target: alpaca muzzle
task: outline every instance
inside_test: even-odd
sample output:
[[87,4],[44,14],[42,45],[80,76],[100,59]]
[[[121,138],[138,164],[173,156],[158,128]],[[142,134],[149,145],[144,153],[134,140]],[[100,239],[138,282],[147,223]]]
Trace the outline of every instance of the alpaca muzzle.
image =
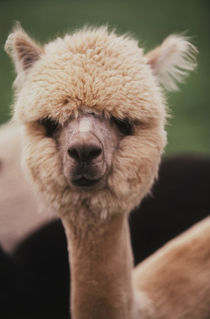
[[87,187],[91,186],[95,184],[103,177],[104,173],[104,165],[103,146],[97,137],[90,133],[80,132],[74,135],[70,143],[70,145],[67,151],[69,157],[70,163],[70,180],[73,185],[80,187]]
[[80,112],[79,117],[70,120],[66,124],[57,140],[62,159],[63,169],[64,174],[71,188],[80,188],[81,191],[81,187],[90,188],[93,186],[98,189],[107,185],[107,180],[112,164],[112,160],[114,152],[116,149],[119,142],[119,137],[118,128],[113,122],[101,115],[94,113]]

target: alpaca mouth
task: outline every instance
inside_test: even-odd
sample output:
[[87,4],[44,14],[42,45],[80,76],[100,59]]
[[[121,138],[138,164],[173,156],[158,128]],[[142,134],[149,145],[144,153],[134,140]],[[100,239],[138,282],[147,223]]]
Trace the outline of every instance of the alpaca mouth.
[[77,179],[73,179],[71,180],[73,184],[74,185],[78,187],[90,187],[98,183],[101,179],[102,178],[93,179],[89,179],[83,176]]

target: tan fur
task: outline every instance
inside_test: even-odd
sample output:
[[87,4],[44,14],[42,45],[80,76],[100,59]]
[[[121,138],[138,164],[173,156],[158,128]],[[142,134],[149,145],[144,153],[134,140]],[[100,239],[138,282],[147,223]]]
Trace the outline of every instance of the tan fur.
[[194,226],[189,230],[167,244],[141,264],[134,269],[133,278],[136,288],[145,292],[153,302],[155,313],[154,318],[161,319],[171,319],[188,318],[193,319],[210,318],[210,251],[209,247],[210,237],[210,216]]
[[[149,191],[154,180],[157,176],[160,158],[166,143],[166,135],[164,127],[167,115],[165,102],[159,82],[165,83],[166,78],[180,81],[185,72],[191,70],[196,65],[189,59],[195,52],[194,47],[183,37],[173,37],[173,41],[166,41],[160,48],[145,56],[136,41],[127,36],[118,36],[113,32],[108,32],[106,27],[83,29],[71,35],[66,35],[63,39],[59,38],[40,49],[21,29],[16,29],[6,44],[6,49],[12,56],[19,74],[15,84],[17,92],[13,118],[23,127],[24,158],[26,169],[39,193],[56,209],[61,218],[65,228],[69,246],[72,277],[72,315],[74,319],[106,318],[113,319],[156,318],[156,300],[150,291],[145,288],[145,292],[134,288],[131,278],[131,270],[133,265],[129,238],[127,216],[130,210],[136,206]],[[120,138],[112,154],[111,168],[108,172],[103,187],[74,189],[65,173],[65,163],[62,159],[60,144],[65,138],[58,139],[46,136],[46,131],[41,124],[43,119],[50,118],[57,121],[61,128],[61,136],[72,120],[77,122],[86,109],[104,118],[104,123],[113,116],[122,120],[128,118],[135,126],[133,134]],[[31,65],[25,68],[28,54]],[[179,74],[178,67],[186,71]],[[82,135],[87,128],[83,124]],[[171,80],[170,89],[176,82]]]
[[[56,149],[54,141],[45,138],[36,123],[38,119],[48,116],[58,119],[62,124],[83,105],[93,108],[108,115],[112,114],[120,118],[128,116],[137,122],[135,135],[124,140],[121,146],[113,164],[114,173],[109,179],[109,190],[95,194],[90,199],[90,209],[96,211],[98,205],[98,210],[130,211],[133,206],[138,204],[140,200],[149,190],[157,173],[160,155],[166,140],[163,126],[165,117],[164,102],[161,91],[157,84],[147,63],[135,41],[124,37],[116,37],[113,33],[109,34],[105,27],[97,30],[83,30],[72,36],[67,35],[63,40],[58,39],[44,47],[45,53],[41,59],[35,62],[33,67],[27,77],[23,87],[19,87],[20,93],[17,99],[15,107],[16,111],[15,116],[20,122],[25,124],[25,160],[29,163],[31,174],[36,175],[37,184],[41,193],[45,193],[50,202],[54,203],[55,208],[64,211],[69,209],[69,204],[75,202],[78,206],[78,196],[73,198],[67,187],[66,182],[61,173],[60,161],[56,154]],[[45,178],[41,177],[40,167],[43,167]],[[69,103],[62,104],[68,97]],[[130,195],[130,205],[127,199]],[[30,143],[32,138],[35,143]],[[38,155],[42,153],[42,158]]]
[[147,54],[148,62],[152,66],[154,74],[158,77],[161,84],[168,90],[178,90],[177,82],[182,82],[184,78],[188,75],[188,72],[194,69],[196,65],[196,61],[195,56],[198,52],[195,46],[190,43],[188,38],[183,36],[181,37],[175,34],[169,36],[161,45],[153,50]]

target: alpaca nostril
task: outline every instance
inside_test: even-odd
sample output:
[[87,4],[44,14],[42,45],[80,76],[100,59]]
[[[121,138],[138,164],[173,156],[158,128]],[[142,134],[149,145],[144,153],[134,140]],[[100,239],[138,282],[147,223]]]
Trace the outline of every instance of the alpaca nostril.
[[80,155],[76,148],[70,148],[69,150],[68,148],[68,153],[70,157],[71,157],[77,161],[81,160],[80,159]]
[[68,150],[68,155],[72,158],[78,162],[83,162],[83,163],[87,162],[91,162],[93,160],[98,158],[102,153],[102,149],[99,145],[89,144],[75,144],[77,145],[72,145]]
[[98,147],[93,148],[95,149],[90,150],[89,155],[89,157],[91,160],[98,157],[102,152],[102,149]]

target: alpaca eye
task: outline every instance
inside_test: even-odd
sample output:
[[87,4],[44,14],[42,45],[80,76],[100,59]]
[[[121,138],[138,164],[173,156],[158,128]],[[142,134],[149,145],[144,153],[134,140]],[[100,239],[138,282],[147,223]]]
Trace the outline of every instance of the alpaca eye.
[[114,117],[112,119],[113,121],[116,125],[121,133],[126,136],[134,134],[133,133],[134,127],[132,123],[130,122],[128,118],[123,119],[119,119]]
[[44,127],[46,131],[46,136],[48,137],[52,137],[55,132],[59,127],[60,126],[58,122],[57,121],[50,118],[46,118],[39,120],[39,122],[43,127],[44,125]]

